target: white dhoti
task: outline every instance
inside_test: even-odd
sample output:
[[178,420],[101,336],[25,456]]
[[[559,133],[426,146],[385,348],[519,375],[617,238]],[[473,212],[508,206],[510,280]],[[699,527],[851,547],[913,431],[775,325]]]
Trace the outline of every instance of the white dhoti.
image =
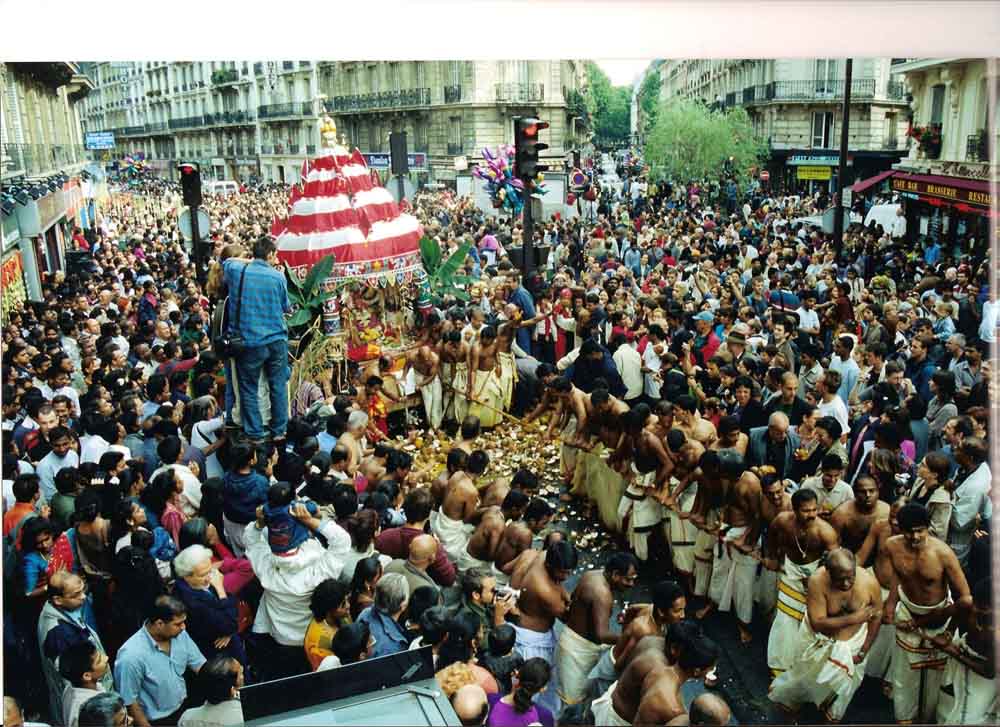
[[451,518],[439,511],[431,511],[431,531],[443,545],[448,556],[453,562],[457,562],[466,548],[469,539],[474,529],[472,525]]
[[[947,655],[917,632],[897,630],[895,636],[895,648],[889,670],[895,720],[899,722],[931,722],[935,716]],[[923,606],[911,603],[900,586],[898,592],[899,598],[895,613],[895,622],[910,621],[916,615],[922,615],[947,606],[951,603],[950,595],[934,606]],[[947,628],[947,621],[940,626],[932,628],[925,627],[920,630],[930,638],[940,634]]]
[[761,567],[756,573],[754,589],[754,599],[761,609],[762,613],[768,614],[775,609],[777,600],[778,576],[777,572]]
[[[995,681],[980,675],[953,657],[949,655],[941,681],[941,691],[936,708],[937,724],[997,724],[1000,719]],[[968,646],[965,635],[956,634],[953,640],[954,644],[977,656],[981,656]]]
[[648,539],[651,532],[663,522],[665,509],[659,501],[649,494],[656,482],[656,471],[640,474],[633,463],[632,468],[635,477],[627,488],[619,503],[618,516],[623,523],[627,522],[626,532],[630,544],[638,559],[644,561],[648,559]]
[[[697,528],[694,549],[694,573],[695,579],[694,592],[696,596],[704,597],[708,596],[713,569],[714,549],[718,538],[712,533]],[[705,521],[706,526],[711,528],[718,526],[718,509],[713,508],[708,511]]]
[[451,389],[447,390],[445,394],[447,398],[444,413],[445,418],[454,420],[461,423],[468,412],[468,401],[465,394],[468,378],[468,371],[466,362],[450,363],[442,364],[442,381],[450,385]]
[[716,546],[708,595],[721,611],[735,611],[737,617],[743,624],[748,624],[752,621],[753,611],[754,582],[757,563],[752,556],[740,552],[730,544],[741,537],[748,531],[748,526],[729,527],[725,532],[724,539]]
[[472,568],[483,568],[490,572],[494,567],[492,561],[484,561],[474,557],[468,551],[468,545],[462,549],[460,556],[455,563],[456,569],[460,572],[464,572]]
[[[562,444],[560,450],[561,473],[565,476],[570,473],[574,473],[576,469],[579,449]],[[560,433],[560,437],[562,441],[570,441],[575,437],[577,430],[577,419],[575,415],[571,415]]]
[[591,706],[591,711],[593,715],[595,725],[617,727],[631,727],[631,722],[618,715],[614,708],[612,696],[617,685],[616,680],[607,690],[604,694],[593,702]]
[[[550,665],[550,684],[558,684],[558,666],[555,660],[556,642],[554,627],[545,632],[539,632],[513,624],[516,635],[514,650],[522,659],[541,658]],[[550,710],[554,715],[559,713],[560,707],[560,701],[556,689],[552,688],[544,691],[535,701]]]
[[601,656],[597,664],[593,667],[588,676],[588,693],[595,698],[597,698],[604,694],[611,685],[615,683],[618,677],[616,666],[613,654],[613,648],[608,648]]
[[806,589],[807,579],[819,568],[820,560],[805,564],[796,564],[786,556],[778,584],[777,610],[769,633],[767,655],[768,666],[773,677],[789,669],[797,657],[796,648],[800,624],[806,612]]
[[597,665],[604,651],[610,651],[610,646],[595,643],[579,635],[570,626],[564,626],[559,637],[555,653],[555,659],[560,678],[557,688],[558,694],[564,705],[577,704],[586,698],[588,678],[591,670]]
[[501,390],[501,397],[503,404],[502,408],[506,411],[510,409],[513,397],[514,387],[517,381],[518,375],[516,361],[513,353],[507,352],[498,352],[497,357],[500,369],[499,381]]
[[806,615],[801,622],[798,636],[796,640],[797,656],[790,668],[775,679],[769,689],[769,699],[791,711],[796,711],[803,703],[811,703],[817,706],[830,721],[840,721],[864,677],[864,662],[855,665],[854,657],[861,649],[867,637],[868,624],[864,623],[849,640],[841,641],[813,631]]
[[[888,673],[891,657],[896,648],[895,643],[895,626],[883,623],[872,645],[866,660],[866,674],[887,683],[890,675]],[[883,605],[889,597],[889,590],[881,586],[881,594]]]
[[690,513],[697,493],[697,483],[692,483],[677,498],[677,510],[665,509],[667,520],[664,525],[664,532],[670,544],[673,563],[676,570],[686,574],[693,574],[695,559],[695,542],[697,535],[700,531],[687,519],[683,519],[678,516],[678,512]]
[[419,372],[416,372],[416,387],[420,392],[429,426],[434,430],[439,429],[444,416],[443,387],[438,374],[429,379]]
[[501,413],[504,409],[504,394],[502,377],[494,370],[488,371],[477,371],[471,372],[472,380],[472,400],[468,402],[468,414],[479,418],[482,426],[486,428],[492,428],[499,424],[502,419]]

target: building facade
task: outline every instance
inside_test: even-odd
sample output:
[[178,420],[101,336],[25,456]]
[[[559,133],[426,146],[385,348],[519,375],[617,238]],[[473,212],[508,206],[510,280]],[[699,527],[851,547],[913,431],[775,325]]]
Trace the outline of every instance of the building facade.
[[96,187],[81,177],[88,160],[83,143],[79,113],[80,103],[94,87],[78,64],[70,62],[33,63],[0,63],[0,99],[3,122],[2,168],[3,204],[2,278],[3,282],[2,311],[5,318],[10,308],[26,298],[41,300],[41,281],[67,267],[66,245],[76,226],[88,226],[93,218],[93,198]]
[[389,133],[405,130],[412,171],[419,181],[449,182],[479,155],[481,147],[513,142],[513,116],[534,114],[550,123],[547,157],[560,161],[586,141],[586,133],[567,98],[583,91],[585,76],[581,61],[283,61],[151,62],[97,64],[97,92],[85,104],[83,123],[85,131],[113,131],[116,149],[106,155],[108,162],[127,154],[142,154],[152,168],[165,172],[181,159],[199,162],[206,178],[246,180],[254,175],[267,182],[297,182],[304,159],[315,155],[319,141],[317,118],[324,112],[333,116],[344,139],[367,155],[370,166],[381,170],[388,167]]
[[982,244],[988,239],[988,219],[995,200],[989,181],[997,177],[998,101],[1000,86],[996,65],[981,59],[947,58],[943,59],[915,59],[899,66],[912,99],[911,143],[908,155],[893,167],[891,186],[902,197],[910,234],[929,236],[949,245]]
[[[730,60],[668,60],[660,67],[661,101],[679,97],[695,98],[719,109],[741,106],[747,111],[757,132],[768,139],[771,154],[767,167],[771,189],[810,192],[821,186],[833,190],[838,167],[846,59],[782,59]],[[855,58],[852,68],[847,185],[884,171],[906,154],[907,100],[899,64],[903,59]]]

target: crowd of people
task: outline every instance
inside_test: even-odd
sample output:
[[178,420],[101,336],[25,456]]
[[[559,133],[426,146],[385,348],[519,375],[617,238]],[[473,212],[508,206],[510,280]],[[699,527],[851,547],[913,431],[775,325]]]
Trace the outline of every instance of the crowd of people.
[[[4,724],[33,719],[61,725],[242,724],[239,690],[246,685],[429,646],[437,679],[463,724],[726,724],[733,715],[716,690],[685,703],[680,688],[691,679],[715,687],[720,650],[703,626],[711,611],[728,613],[741,641],[752,642],[756,624],[769,623],[770,698],[790,719],[810,704],[819,718],[840,721],[865,675],[881,681],[898,722],[978,723],[996,718],[989,543],[991,512],[988,437],[998,306],[986,254],[966,239],[951,248],[895,230],[850,225],[839,249],[823,231],[792,221],[815,210],[815,198],[710,197],[702,184],[645,183],[623,170],[623,183],[602,197],[595,217],[552,218],[534,229],[544,262],[526,273],[512,263],[523,243],[521,223],[492,217],[450,192],[418,191],[409,207],[446,252],[467,247],[468,298],[409,313],[413,338],[400,373],[387,358],[352,366],[346,386],[330,374],[288,393],[287,295],[270,230],[273,218],[287,213],[287,189],[273,188],[209,199],[213,270],[204,286],[177,231],[175,191],[160,184],[115,197],[95,228],[73,238],[92,255],[86,270],[45,280],[42,301],[11,312],[3,328]],[[499,476],[482,443],[482,432],[509,420],[560,447],[561,499],[618,542],[600,566],[575,579],[587,541],[553,524],[558,504],[540,495],[541,471]],[[428,429],[455,433],[443,471],[423,468],[388,435],[409,434],[410,421],[393,418],[388,378],[414,369]],[[651,590],[649,603],[621,603],[640,575]]]

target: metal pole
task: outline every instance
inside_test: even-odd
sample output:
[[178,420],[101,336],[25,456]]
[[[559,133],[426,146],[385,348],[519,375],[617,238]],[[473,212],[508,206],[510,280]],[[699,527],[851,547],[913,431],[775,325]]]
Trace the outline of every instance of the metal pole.
[[402,175],[397,175],[396,180],[397,178],[398,196],[398,203],[402,203],[404,195],[404,181]]
[[533,266],[533,220],[531,208],[532,197],[527,192],[524,196],[523,217],[523,231],[522,240],[523,262],[522,267],[524,280],[527,282]]
[[203,290],[207,280],[207,268],[204,262],[204,251],[200,236],[200,232],[198,222],[198,217],[199,205],[191,205],[189,208],[191,219],[192,247],[196,269],[196,277]]
[[835,252],[839,257],[843,244],[843,219],[844,215],[841,200],[847,164],[849,124],[849,112],[852,77],[852,58],[847,58],[845,67],[844,90],[838,172],[836,187],[834,191],[836,208],[834,212],[834,238],[833,242]]

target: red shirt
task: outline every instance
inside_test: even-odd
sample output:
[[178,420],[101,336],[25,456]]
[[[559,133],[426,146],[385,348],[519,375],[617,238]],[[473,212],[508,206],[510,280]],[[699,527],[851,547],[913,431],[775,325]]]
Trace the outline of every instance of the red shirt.
[[[34,503],[26,503],[18,502],[3,516],[2,527],[3,535],[6,536],[26,517],[33,512],[34,507]],[[18,541],[15,546],[20,549],[21,532],[18,532]]]
[[[375,546],[380,553],[396,558],[408,559],[410,542],[415,538],[425,533],[421,529],[405,526],[385,530],[376,537]],[[443,546],[439,543],[435,560],[427,569],[427,573],[438,584],[444,587],[452,586],[456,579],[455,567],[449,559]]]

